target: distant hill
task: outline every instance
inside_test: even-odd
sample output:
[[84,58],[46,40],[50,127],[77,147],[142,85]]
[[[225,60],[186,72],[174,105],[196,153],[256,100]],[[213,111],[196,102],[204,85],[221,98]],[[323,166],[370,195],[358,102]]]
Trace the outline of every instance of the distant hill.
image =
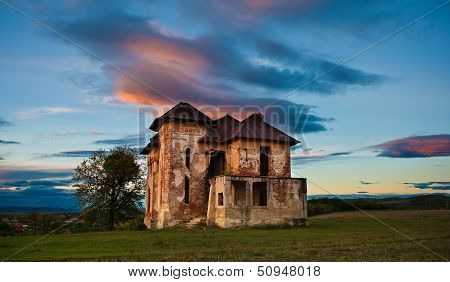
[[[337,206],[345,207],[342,206],[349,206],[344,202],[346,201],[368,209],[449,209],[447,205],[450,205],[450,194],[440,193],[434,193],[432,194],[402,194],[398,195],[394,194],[341,194],[335,195],[331,194],[317,195],[312,195],[308,196],[308,204],[312,206],[322,205],[329,206],[335,206],[331,212],[338,211],[344,211],[340,209],[334,210]],[[80,212],[80,209],[76,208],[71,209],[55,207],[32,207],[10,206],[0,207],[0,212],[23,213],[35,211],[50,213],[65,213]],[[350,206],[343,210],[355,210]],[[316,214],[322,214],[323,212],[319,213],[315,213],[315,211],[310,211]],[[309,210],[309,215],[312,215]]]
[[361,199],[365,198],[370,199],[376,199],[397,198],[406,198],[426,196],[443,196],[450,197],[450,194],[446,193],[440,193],[422,194],[424,193],[416,194],[377,194],[363,193],[359,193],[357,194],[326,194],[308,195],[308,200],[316,199],[321,198],[330,198],[353,199]]
[[63,208],[47,207],[24,207],[12,206],[8,206],[6,207],[0,207],[0,212],[22,213],[29,212],[38,211],[36,212],[55,213],[65,213],[78,212],[81,210],[77,209],[67,209]]
[[448,210],[450,205],[450,197],[445,194],[431,194],[427,195],[422,195],[407,197],[401,197],[371,198],[351,198],[331,197],[317,198],[308,200],[308,215],[310,216],[335,212],[344,211],[348,211],[360,209],[365,210],[413,210],[444,209]]

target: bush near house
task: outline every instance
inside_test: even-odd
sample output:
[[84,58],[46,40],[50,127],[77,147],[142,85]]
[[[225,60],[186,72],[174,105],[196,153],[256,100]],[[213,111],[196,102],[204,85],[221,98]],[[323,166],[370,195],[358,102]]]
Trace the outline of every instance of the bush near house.
[[11,236],[15,235],[15,233],[11,226],[7,223],[2,221],[0,221],[0,236]]

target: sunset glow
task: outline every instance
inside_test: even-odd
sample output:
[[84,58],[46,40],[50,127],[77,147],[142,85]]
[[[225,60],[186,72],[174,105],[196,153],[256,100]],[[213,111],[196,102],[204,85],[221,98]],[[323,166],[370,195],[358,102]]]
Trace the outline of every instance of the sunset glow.
[[84,159],[101,148],[108,149],[118,145],[128,145],[138,150],[145,146],[155,133],[148,129],[153,120],[180,102],[190,103],[215,120],[228,114],[241,121],[254,113],[261,113],[266,121],[302,142],[291,150],[292,177],[305,177],[324,188],[312,185],[308,187],[308,194],[371,195],[397,194],[448,193],[450,177],[450,136],[449,85],[450,6],[437,10],[416,22],[412,22],[438,5],[439,1],[339,1],[301,1],[244,0],[240,1],[155,1],[144,2],[47,1],[37,4],[27,1],[17,1],[13,4],[31,18],[0,4],[0,96],[0,205],[76,207],[72,177],[73,169]]

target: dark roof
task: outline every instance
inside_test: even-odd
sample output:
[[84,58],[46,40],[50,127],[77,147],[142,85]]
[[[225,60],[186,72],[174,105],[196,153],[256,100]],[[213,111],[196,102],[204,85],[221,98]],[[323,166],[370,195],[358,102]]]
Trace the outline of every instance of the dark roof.
[[169,121],[174,121],[190,123],[203,124],[210,124],[214,121],[191,105],[187,103],[181,102],[168,111],[158,118],[154,120],[150,127],[150,129],[154,131],[158,131],[161,125]]
[[[190,122],[207,125],[208,131],[206,135],[199,139],[199,142],[212,143],[226,143],[236,139],[240,139],[263,140],[284,143],[288,143],[292,146],[300,142],[280,130],[265,122],[262,114],[257,113],[251,115],[242,121],[242,122],[228,115],[216,120],[211,119],[191,105],[186,103],[180,103],[154,121],[150,127],[151,130],[157,131],[162,124],[167,121]],[[159,134],[156,134],[150,141],[150,143],[142,150],[141,154],[148,154],[151,148],[159,146]]]
[[241,139],[264,140],[290,144],[291,146],[299,143],[300,142],[280,130],[265,122],[262,114],[257,113],[251,115],[241,122],[228,115],[220,119],[216,120],[214,124],[206,135],[199,140],[199,142],[214,143],[225,143],[237,139]]
[[298,144],[300,142],[295,139],[269,124],[264,122],[264,118],[262,114],[257,113],[251,115],[247,118],[241,122],[241,126],[239,130],[235,134],[231,139],[246,139],[263,140],[274,141],[284,143],[288,143],[292,145]]
[[225,140],[227,140],[234,136],[236,132],[240,129],[241,125],[240,121],[227,114],[227,115],[219,119],[215,120],[211,127],[208,129],[208,133],[198,141],[200,142],[215,143],[219,143]]

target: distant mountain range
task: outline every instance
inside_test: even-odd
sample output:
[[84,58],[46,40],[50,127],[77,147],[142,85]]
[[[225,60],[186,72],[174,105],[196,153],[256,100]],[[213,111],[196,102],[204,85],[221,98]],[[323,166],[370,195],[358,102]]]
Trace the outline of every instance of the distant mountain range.
[[439,196],[450,197],[450,194],[446,193],[432,193],[424,194],[426,193],[421,193],[419,194],[324,194],[312,195],[308,195],[308,200],[323,198],[329,198],[352,199],[374,199],[397,198],[402,198],[402,199],[415,197],[426,196]]
[[[355,200],[362,199],[360,200],[371,199],[398,199],[419,198],[431,196],[439,196],[446,197],[450,199],[450,194],[446,193],[433,193],[425,194],[420,194],[329,194],[309,195],[307,200],[320,199],[330,199],[334,198],[350,200]],[[32,207],[10,206],[0,207],[0,212],[30,212],[34,211],[52,213],[59,213],[80,212],[80,209],[76,208],[71,208],[71,209],[59,207]]]
[[441,210],[448,210],[450,206],[450,198],[448,194],[442,194],[432,193],[430,194],[408,195],[410,197],[405,197],[405,195],[388,195],[388,197],[383,197],[379,195],[376,197],[353,198],[331,197],[320,197],[308,200],[308,215],[310,216],[329,213],[346,211],[361,210]]
[[37,212],[54,213],[65,213],[76,212],[80,212],[80,209],[68,209],[56,207],[25,207],[11,206],[8,206],[4,207],[0,207],[0,212],[18,212],[16,213],[25,212],[31,212],[35,211]]

